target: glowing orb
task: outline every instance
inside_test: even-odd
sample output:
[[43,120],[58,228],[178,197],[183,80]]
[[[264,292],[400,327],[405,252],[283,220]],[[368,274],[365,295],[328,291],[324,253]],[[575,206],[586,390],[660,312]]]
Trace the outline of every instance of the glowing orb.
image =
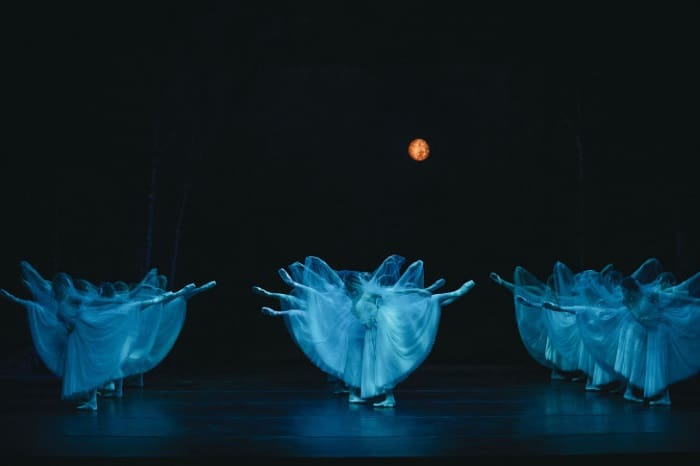
[[411,141],[408,147],[408,153],[411,158],[416,161],[423,161],[427,159],[430,152],[430,148],[428,144],[425,140],[420,138],[416,138]]

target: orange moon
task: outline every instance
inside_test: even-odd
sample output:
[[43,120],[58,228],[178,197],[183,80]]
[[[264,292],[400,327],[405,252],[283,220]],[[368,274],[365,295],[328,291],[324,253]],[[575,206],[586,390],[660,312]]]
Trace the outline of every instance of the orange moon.
[[420,138],[416,138],[411,141],[408,147],[408,153],[411,158],[416,161],[423,161],[427,159],[430,152],[430,148],[426,140]]

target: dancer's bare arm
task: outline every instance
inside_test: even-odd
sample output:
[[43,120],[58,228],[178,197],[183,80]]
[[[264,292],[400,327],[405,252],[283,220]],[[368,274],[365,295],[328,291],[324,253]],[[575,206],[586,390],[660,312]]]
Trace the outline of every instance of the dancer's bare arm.
[[218,284],[216,281],[212,280],[198,287],[188,289],[183,292],[183,297],[188,300],[194,296],[203,292],[211,289]]
[[23,306],[26,307],[32,304],[32,302],[31,301],[22,299],[15,296],[4,289],[0,289],[0,296],[2,296],[7,299],[13,302]]
[[514,284],[507,281],[503,279],[497,273],[493,272],[492,271],[489,275],[489,276],[494,282],[506,288],[510,291],[513,292],[515,287]]
[[469,280],[463,284],[460,288],[454,291],[446,293],[436,294],[433,295],[433,299],[436,299],[438,303],[442,306],[450,304],[467,293],[475,286],[475,282],[473,280]]
[[541,310],[543,307],[543,305],[535,303],[529,300],[523,296],[518,294],[515,298],[516,302],[517,302],[522,305],[535,309]]
[[262,313],[268,315],[277,317],[286,315],[291,316],[295,315],[300,316],[304,314],[304,311],[297,309],[291,309],[282,311],[278,311],[265,306],[261,308]]
[[577,311],[584,308],[583,306],[571,306],[563,307],[556,303],[549,301],[543,301],[542,308],[558,312],[563,312],[572,314],[576,314]]
[[315,289],[294,281],[287,271],[283,268],[280,268],[278,273],[282,280],[291,287],[296,288],[312,293],[319,293]]
[[26,261],[22,261],[20,264],[25,285],[29,288],[32,289],[37,286],[40,286],[45,289],[50,289],[50,280],[45,279],[33,266]]
[[303,306],[303,302],[298,298],[294,296],[288,294],[272,292],[266,290],[261,287],[257,286],[252,287],[253,292],[259,295],[275,299],[289,303],[293,307],[299,308]]
[[441,278],[437,280],[432,284],[426,288],[426,291],[433,292],[440,288],[446,283],[445,279]]
[[313,294],[319,297],[321,297],[329,302],[332,302],[332,299],[315,289],[306,285],[294,281],[287,271],[283,268],[280,268],[278,272],[283,281],[294,288]]
[[159,295],[153,298],[146,300],[140,302],[140,307],[142,310],[150,306],[160,304],[166,304],[177,298],[182,297],[186,297],[188,293],[192,293],[197,288],[195,284],[191,283],[176,292],[166,292]]

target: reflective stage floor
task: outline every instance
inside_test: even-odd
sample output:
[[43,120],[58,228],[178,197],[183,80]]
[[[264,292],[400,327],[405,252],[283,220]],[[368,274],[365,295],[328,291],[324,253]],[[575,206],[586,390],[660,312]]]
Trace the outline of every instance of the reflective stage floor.
[[623,400],[621,395],[586,392],[582,383],[549,379],[549,374],[541,368],[424,365],[397,389],[395,409],[349,404],[345,395],[333,394],[323,375],[310,366],[248,371],[233,374],[190,377],[146,373],[144,388],[126,387],[122,399],[100,399],[98,412],[80,412],[59,399],[60,384],[51,377],[4,376],[0,416],[4,431],[1,448],[5,456],[49,460],[50,464],[96,464],[122,462],[152,464],[193,464],[205,461],[232,464],[439,464],[500,464],[536,460],[539,464],[614,463],[624,460],[700,464],[700,384],[696,378],[676,385],[671,392],[672,406],[647,406]]

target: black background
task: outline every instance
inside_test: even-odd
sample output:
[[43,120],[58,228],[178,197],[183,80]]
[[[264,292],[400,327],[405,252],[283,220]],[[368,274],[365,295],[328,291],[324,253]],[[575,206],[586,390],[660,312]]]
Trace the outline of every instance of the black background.
[[[466,297],[444,309],[438,338],[428,361],[467,364],[531,363],[520,342],[513,316],[512,296],[487,278],[490,271],[509,279],[518,264],[544,279],[558,259],[578,270],[613,263],[626,274],[653,256],[682,280],[700,269],[697,169],[697,74],[694,70],[694,10],[480,11],[450,2],[253,4],[240,1],[177,6],[54,6],[8,12],[4,152],[2,159],[3,239],[0,262],[3,287],[24,298],[18,262],[26,259],[48,278],[59,270],[96,282],[107,280],[139,281],[149,264],[174,279],[172,287],[217,279],[218,287],[191,300],[184,331],[163,367],[191,373],[304,361],[280,321],[259,314],[260,306],[277,304],[251,293],[252,284],[285,292],[276,269],[313,254],[336,268],[373,270],[389,253],[425,261],[426,283],[444,277],[450,290],[473,278],[477,285]],[[8,360],[19,358],[32,346],[25,315],[20,307],[3,301],[4,323],[0,336]],[[419,164],[406,156],[407,143],[419,136],[431,143],[431,158]],[[149,194],[153,192],[152,250],[148,254]]]

